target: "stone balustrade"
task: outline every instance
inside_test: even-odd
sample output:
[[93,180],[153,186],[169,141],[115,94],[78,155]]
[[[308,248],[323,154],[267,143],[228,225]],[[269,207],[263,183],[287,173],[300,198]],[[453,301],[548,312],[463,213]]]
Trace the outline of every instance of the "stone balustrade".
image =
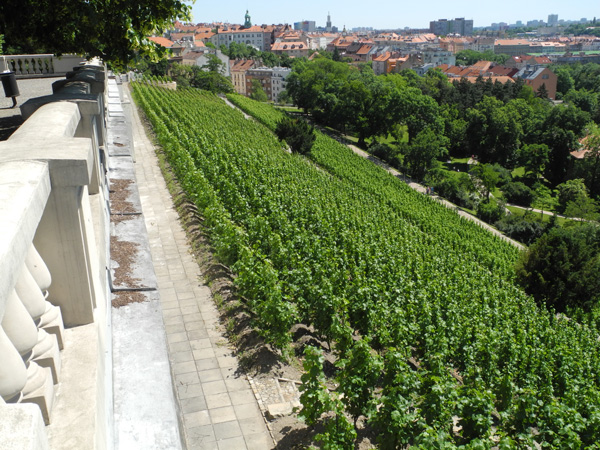
[[63,76],[85,60],[81,57],[76,55],[64,55],[60,57],[50,54],[36,54],[34,55],[10,55],[0,56],[0,72],[7,71],[11,71],[15,73],[17,78],[50,77]]
[[[102,155],[105,133],[103,80],[107,79],[103,66],[91,64],[70,75],[73,81],[87,86],[82,93],[73,92],[73,84],[66,83],[57,88],[54,95],[28,101],[22,107],[25,123],[7,140],[0,143],[0,290],[0,448],[8,435],[15,448],[48,448],[48,441],[42,424],[51,424],[56,387],[61,380],[61,351],[65,345],[65,327],[76,327],[96,323],[98,313],[105,315],[108,296],[106,263],[107,231],[105,159]],[[98,348],[99,357],[103,357],[104,349]],[[32,66],[43,64],[35,61]]]

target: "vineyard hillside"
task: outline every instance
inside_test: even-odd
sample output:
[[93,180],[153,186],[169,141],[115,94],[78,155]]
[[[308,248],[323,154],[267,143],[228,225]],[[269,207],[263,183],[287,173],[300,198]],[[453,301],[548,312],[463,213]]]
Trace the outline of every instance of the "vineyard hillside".
[[514,266],[519,250],[423,195],[325,135],[319,133],[309,157],[288,153],[272,132],[282,113],[243,97],[229,96],[232,101],[258,120],[249,120],[215,95],[195,90],[170,91],[145,85],[135,85],[134,96],[149,119],[170,164],[186,194],[201,213],[216,256],[236,274],[236,288],[266,341],[285,350],[292,339],[291,328],[300,323],[311,327],[336,354],[336,393],[322,388],[319,351],[307,351],[303,399],[307,423],[322,421],[326,427],[319,440],[325,448],[352,448],[357,435],[352,419],[364,418],[377,435],[380,448],[494,448],[524,448],[542,443],[548,448],[593,448],[600,439],[600,346],[597,332],[540,308],[514,284]]

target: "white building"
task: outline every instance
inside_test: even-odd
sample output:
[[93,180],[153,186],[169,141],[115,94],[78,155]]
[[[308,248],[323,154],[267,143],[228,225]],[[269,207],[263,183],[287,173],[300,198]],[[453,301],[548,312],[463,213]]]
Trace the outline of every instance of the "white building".
[[264,29],[258,26],[253,26],[247,29],[227,30],[218,30],[217,34],[211,37],[211,42],[217,47],[224,45],[228,47],[233,42],[249,45],[256,48],[260,51],[265,51],[270,49],[272,32],[264,30]]
[[272,93],[273,101],[277,102],[279,100],[279,96],[282,91],[286,89],[286,80],[287,76],[291,73],[291,69],[282,67],[273,67],[272,70],[271,81],[272,87],[271,91]]
[[447,64],[451,66],[455,65],[456,61],[455,55],[452,52],[441,49],[427,49],[422,52],[422,60],[424,65],[431,64],[438,66],[443,64]]

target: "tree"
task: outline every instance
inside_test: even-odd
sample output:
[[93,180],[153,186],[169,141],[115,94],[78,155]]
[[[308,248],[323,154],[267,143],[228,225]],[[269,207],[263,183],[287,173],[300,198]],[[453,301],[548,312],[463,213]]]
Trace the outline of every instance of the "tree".
[[568,202],[565,209],[565,216],[570,217],[579,218],[590,221],[598,221],[599,217],[598,210],[599,210],[598,205],[594,200],[586,196],[587,197],[580,197],[575,200]]
[[252,79],[251,84],[252,87],[251,90],[250,98],[260,102],[264,102],[268,101],[268,97],[264,90],[260,81],[260,80],[256,79]]
[[493,97],[485,96],[482,101],[477,104],[476,108],[468,110],[467,115],[468,124],[467,129],[467,141],[472,154],[479,155],[483,162],[495,162],[510,168],[516,160],[516,151],[520,144],[520,140],[523,134],[520,122],[520,114],[511,106],[505,104]]
[[470,171],[471,175],[479,180],[485,189],[485,196],[489,201],[491,192],[496,186],[499,180],[499,176],[498,172],[494,170],[492,166],[488,164],[476,164]]
[[211,71],[198,70],[194,67],[194,76],[190,83],[191,86],[208,91],[216,93],[230,93],[234,91],[231,81],[226,77],[217,72]]
[[542,84],[538,89],[536,93],[536,97],[543,99],[548,99],[548,91],[544,82]]
[[540,174],[544,171],[545,167],[549,160],[549,154],[550,150],[546,144],[532,144],[522,146],[520,150],[520,155],[519,159],[521,164],[524,166],[526,174],[530,174],[534,179],[538,178]]
[[79,53],[91,57],[97,56],[114,66],[124,66],[138,53],[147,54],[154,58],[164,54],[166,50],[146,38],[155,34],[160,34],[176,20],[185,20],[189,18],[190,6],[182,0],[146,0],[142,2],[135,0],[69,0],[53,1],[31,0],[3,0],[0,4],[0,34],[4,34],[7,47],[11,47],[25,53]]
[[600,279],[598,275],[600,268],[600,228],[595,225],[585,224],[580,226],[568,227],[554,227],[534,243],[527,252],[523,254],[516,267],[517,280],[522,287],[539,302],[561,312],[573,307],[582,308],[588,311],[600,301]]
[[534,191],[522,182],[510,182],[503,186],[502,191],[504,196],[508,202],[517,204],[523,206],[528,207],[532,202],[535,196]]
[[211,72],[222,74],[225,72],[225,63],[219,59],[216,55],[212,54],[207,54],[207,63],[202,66],[201,69]]
[[558,208],[559,212],[565,212],[568,203],[573,202],[580,202],[588,198],[587,190],[584,183],[583,179],[572,179],[574,180],[569,180],[557,186],[558,200]]
[[583,146],[587,151],[584,156],[583,160],[576,161],[574,166],[573,175],[579,178],[583,178],[590,196],[596,198],[600,197],[600,184],[598,179],[600,176],[600,128],[595,125],[588,128],[587,135],[583,141]]
[[304,120],[285,117],[278,122],[276,128],[275,133],[280,140],[285,140],[293,152],[305,155],[309,153],[316,139],[316,135],[313,127]]
[[537,182],[534,186],[535,196],[534,202],[532,204],[533,207],[541,210],[541,215],[543,218],[544,211],[550,211],[555,207],[557,203],[557,199],[552,196],[552,191],[541,183]]
[[426,127],[418,133],[411,143],[406,148],[404,158],[404,162],[408,168],[411,175],[420,180],[424,177],[428,170],[437,159],[447,155],[446,144],[447,140],[444,136],[437,133],[432,128]]
[[581,137],[586,127],[590,120],[589,114],[574,106],[559,105],[552,108],[544,121],[541,125],[539,134],[541,143],[545,143],[551,150],[549,156],[549,162],[546,168],[545,174],[549,181],[555,186],[564,181],[566,177],[569,164],[570,152],[576,149],[578,145],[578,138]]

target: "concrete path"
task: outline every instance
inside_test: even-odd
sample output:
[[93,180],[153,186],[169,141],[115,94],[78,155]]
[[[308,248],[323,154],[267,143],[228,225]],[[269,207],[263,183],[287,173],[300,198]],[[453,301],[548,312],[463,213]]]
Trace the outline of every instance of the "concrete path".
[[[135,170],[159,291],[169,350],[169,355],[176,393],[183,423],[182,429],[187,449],[217,450],[260,450],[271,449],[274,444],[258,406],[256,398],[245,376],[238,373],[238,363],[219,327],[219,315],[212,298],[210,289],[204,285],[199,268],[194,259],[160,170],[153,146],[146,135],[136,109],[132,106],[132,128],[136,159]],[[129,91],[124,88],[123,93],[129,96]]]

